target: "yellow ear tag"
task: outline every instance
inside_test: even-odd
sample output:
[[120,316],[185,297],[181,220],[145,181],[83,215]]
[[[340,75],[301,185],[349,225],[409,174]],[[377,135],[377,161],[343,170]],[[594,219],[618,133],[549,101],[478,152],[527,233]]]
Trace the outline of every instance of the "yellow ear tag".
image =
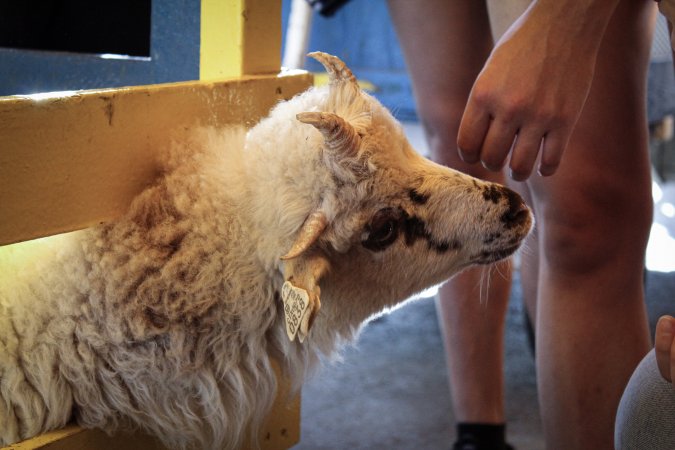
[[[294,340],[309,306],[309,295],[307,291],[301,288],[295,286],[286,280],[282,287],[282,298],[284,305],[285,321],[287,334],[290,340]],[[300,338],[300,342],[304,341],[304,335]]]

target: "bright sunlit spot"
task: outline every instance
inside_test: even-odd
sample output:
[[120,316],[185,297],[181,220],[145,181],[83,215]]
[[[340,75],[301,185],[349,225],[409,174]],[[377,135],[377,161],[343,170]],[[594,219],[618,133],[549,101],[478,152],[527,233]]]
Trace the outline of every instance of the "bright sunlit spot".
[[664,202],[660,207],[660,211],[664,216],[668,218],[672,218],[675,217],[675,207],[672,203]]
[[652,185],[652,193],[654,201],[654,222],[652,226],[646,254],[646,264],[648,271],[669,272],[675,271],[675,184],[667,182],[660,186],[655,181]]
[[661,201],[661,200],[663,196],[663,191],[656,181],[652,181],[652,194],[653,200],[655,204]]
[[666,227],[660,224],[654,223],[652,226],[649,242],[647,248],[646,263],[647,269],[651,271],[668,272],[675,271],[675,239],[669,233]]
[[412,297],[414,299],[422,299],[434,297],[436,296],[440,287],[440,285],[435,285],[419,293]]

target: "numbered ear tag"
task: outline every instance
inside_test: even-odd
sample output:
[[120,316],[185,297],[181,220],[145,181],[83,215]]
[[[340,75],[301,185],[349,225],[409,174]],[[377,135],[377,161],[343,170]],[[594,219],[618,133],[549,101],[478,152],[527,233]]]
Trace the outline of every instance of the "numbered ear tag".
[[306,312],[302,315],[301,323],[297,335],[300,342],[302,344],[309,333],[309,321],[311,313],[311,308],[307,308]]
[[[307,291],[301,288],[295,286],[287,280],[282,287],[282,298],[284,305],[285,321],[287,334],[290,340],[293,341],[301,325],[309,306],[309,295]],[[302,342],[305,336],[303,334],[301,341]]]

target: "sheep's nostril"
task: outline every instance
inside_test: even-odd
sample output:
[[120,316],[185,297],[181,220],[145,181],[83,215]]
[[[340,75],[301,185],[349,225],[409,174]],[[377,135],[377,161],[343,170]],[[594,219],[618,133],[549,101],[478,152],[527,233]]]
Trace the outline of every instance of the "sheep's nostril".
[[529,215],[529,211],[524,204],[520,209],[516,210],[509,209],[501,219],[512,225],[519,225],[524,223],[527,219]]
[[501,217],[501,219],[509,228],[523,224],[529,217],[530,213],[521,196],[513,191],[504,189],[504,193],[508,202],[508,209]]

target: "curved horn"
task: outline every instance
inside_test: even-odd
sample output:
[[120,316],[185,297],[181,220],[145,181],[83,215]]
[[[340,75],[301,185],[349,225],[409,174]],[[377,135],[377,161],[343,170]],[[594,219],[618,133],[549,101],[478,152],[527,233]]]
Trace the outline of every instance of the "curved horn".
[[318,238],[326,227],[328,223],[327,219],[324,213],[320,211],[316,211],[310,214],[303,224],[299,233],[299,234],[291,248],[285,255],[281,256],[282,261],[292,259],[298,256],[308,249]]
[[345,64],[344,62],[337,57],[323,52],[312,52],[307,55],[315,59],[323,65],[328,74],[330,83],[333,84],[345,82],[352,83],[358,90],[358,84],[356,78],[351,71]]
[[319,112],[305,112],[296,115],[296,118],[301,122],[312,125],[320,131],[324,137],[327,148],[344,156],[356,156],[361,143],[361,138],[352,125],[351,125],[339,116],[333,113]]

